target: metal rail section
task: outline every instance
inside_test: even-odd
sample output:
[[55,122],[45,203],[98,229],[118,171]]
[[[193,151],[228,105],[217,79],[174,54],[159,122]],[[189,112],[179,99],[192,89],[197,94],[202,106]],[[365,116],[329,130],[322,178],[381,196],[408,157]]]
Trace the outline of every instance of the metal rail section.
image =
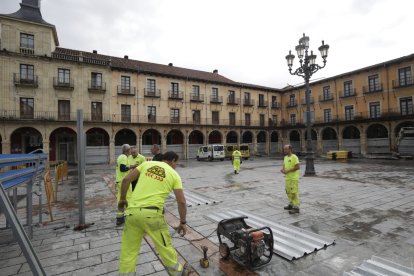
[[383,275],[404,276],[410,276],[414,275],[414,269],[404,266],[382,258],[376,256],[372,256],[370,260],[364,260],[362,264],[358,266],[354,267],[352,271],[343,273],[343,276],[379,276]]
[[[34,182],[45,169],[45,163],[47,159],[47,154],[41,154],[33,155],[29,154],[23,155],[9,154],[11,155],[0,155],[0,168],[10,167],[29,164],[30,167],[8,171],[0,174],[0,207],[3,211],[6,217],[8,224],[11,228],[14,238],[18,243],[34,275],[46,275],[46,274],[33,248],[29,238],[33,237],[32,236],[32,194]],[[27,204],[26,209],[27,213],[26,217],[29,235],[27,235],[17,216],[15,209],[17,205],[16,197],[17,193],[17,186],[27,184],[26,196],[27,200]],[[15,201],[13,206],[5,190],[13,188],[13,192]]]
[[[219,203],[219,201],[213,200],[208,198],[194,193],[189,191],[184,190],[184,194],[186,199],[187,207],[197,206],[204,205],[211,205]],[[169,196],[175,199],[175,196],[172,192]]]
[[227,211],[229,212],[211,214],[206,216],[208,218],[216,222],[226,219],[242,216],[248,216],[246,223],[250,226],[257,228],[268,226],[273,231],[274,245],[273,250],[275,254],[292,261],[310,254],[335,243],[334,239],[324,237],[309,231],[304,230],[300,228],[285,224],[269,221],[268,219],[260,217],[248,212],[239,210]]

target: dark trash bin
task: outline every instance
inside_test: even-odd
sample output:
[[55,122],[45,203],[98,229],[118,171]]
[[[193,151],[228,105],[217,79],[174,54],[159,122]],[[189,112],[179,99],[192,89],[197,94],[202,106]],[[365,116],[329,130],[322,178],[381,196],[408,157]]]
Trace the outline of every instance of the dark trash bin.
[[347,158],[349,159],[353,157],[352,155],[352,151],[348,151]]

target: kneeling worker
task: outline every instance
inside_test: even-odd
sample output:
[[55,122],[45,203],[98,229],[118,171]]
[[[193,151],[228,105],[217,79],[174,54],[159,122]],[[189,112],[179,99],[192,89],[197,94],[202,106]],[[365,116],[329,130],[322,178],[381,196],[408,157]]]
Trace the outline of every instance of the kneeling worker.
[[[175,170],[178,159],[178,155],[174,152],[170,152],[164,153],[162,162],[156,161],[150,161],[143,163],[129,173],[122,181],[121,194],[121,198],[118,205],[120,211],[127,209],[129,215],[127,216],[123,232],[120,257],[120,275],[131,273],[135,272],[139,252],[142,240],[145,234],[151,238],[169,275],[182,275],[183,267],[178,261],[176,251],[172,244],[168,226],[164,218],[163,209],[166,199],[171,191],[174,191],[178,206],[178,211],[180,218],[180,224],[176,227],[176,231],[183,237],[186,233],[186,202],[181,179],[179,175]],[[138,182],[128,201],[126,199],[129,184],[138,178]]]

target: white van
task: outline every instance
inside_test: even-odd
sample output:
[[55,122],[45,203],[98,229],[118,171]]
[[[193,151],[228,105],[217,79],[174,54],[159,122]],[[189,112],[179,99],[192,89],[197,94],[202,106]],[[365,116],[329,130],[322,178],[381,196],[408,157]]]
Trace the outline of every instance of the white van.
[[212,161],[215,159],[219,159],[222,161],[224,160],[225,156],[224,150],[224,146],[220,144],[210,144],[212,145],[203,146],[199,147],[199,148],[197,152],[197,160],[206,159],[210,160],[208,161]]

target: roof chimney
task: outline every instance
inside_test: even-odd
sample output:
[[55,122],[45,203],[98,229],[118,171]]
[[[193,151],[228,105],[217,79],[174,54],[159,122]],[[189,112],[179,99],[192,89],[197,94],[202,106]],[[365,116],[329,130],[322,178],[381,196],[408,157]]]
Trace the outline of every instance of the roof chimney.
[[98,53],[97,50],[93,50],[93,53],[96,54]]
[[214,69],[213,72],[214,74],[218,74],[218,70],[216,69]]
[[40,8],[40,0],[22,0],[22,4],[26,6],[28,6],[36,8]]
[[128,55],[124,55],[124,59],[128,59],[129,58]]
[[168,66],[173,66],[173,63],[169,63]]

